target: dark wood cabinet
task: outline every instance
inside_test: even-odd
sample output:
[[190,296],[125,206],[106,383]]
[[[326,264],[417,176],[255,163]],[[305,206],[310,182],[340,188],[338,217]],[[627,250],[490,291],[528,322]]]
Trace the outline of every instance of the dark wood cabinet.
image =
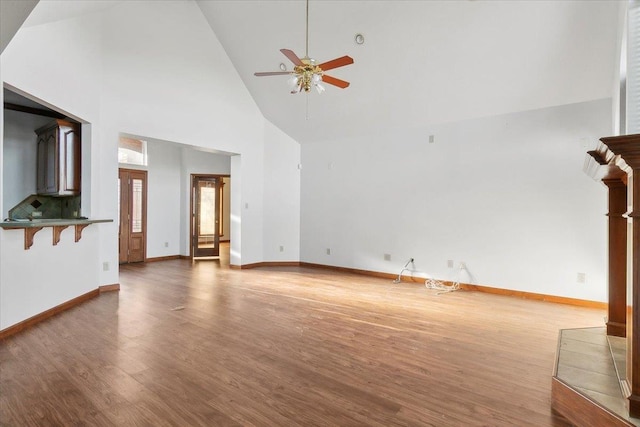
[[57,196],[71,196],[80,194],[81,148],[80,129],[79,125],[63,120],[56,120],[34,131],[37,135],[37,170],[36,189],[38,194]]

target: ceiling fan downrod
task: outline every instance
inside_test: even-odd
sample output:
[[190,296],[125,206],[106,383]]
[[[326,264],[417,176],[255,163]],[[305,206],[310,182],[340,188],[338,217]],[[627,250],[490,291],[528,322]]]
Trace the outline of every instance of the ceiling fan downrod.
[[305,58],[308,58],[309,37],[309,0],[306,0],[306,39],[305,54]]

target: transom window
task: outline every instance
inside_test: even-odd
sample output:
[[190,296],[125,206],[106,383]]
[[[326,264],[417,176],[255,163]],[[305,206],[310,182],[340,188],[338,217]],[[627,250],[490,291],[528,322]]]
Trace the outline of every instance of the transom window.
[[122,164],[136,165],[143,166],[147,166],[147,141],[124,137],[120,137],[118,149],[118,162]]

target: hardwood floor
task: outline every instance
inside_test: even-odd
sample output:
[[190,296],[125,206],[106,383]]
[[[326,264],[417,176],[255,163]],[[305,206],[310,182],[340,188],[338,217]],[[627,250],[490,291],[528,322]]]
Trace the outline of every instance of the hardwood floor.
[[552,414],[550,407],[551,379],[559,328],[603,326],[604,311],[465,291],[442,295],[415,284],[393,284],[387,280],[306,268],[292,267],[230,270],[224,261],[175,260],[121,267],[121,292],[108,293],[0,342],[0,424],[4,426],[54,425],[223,426],[245,425],[268,426],[316,425],[427,426],[563,426],[567,423]]

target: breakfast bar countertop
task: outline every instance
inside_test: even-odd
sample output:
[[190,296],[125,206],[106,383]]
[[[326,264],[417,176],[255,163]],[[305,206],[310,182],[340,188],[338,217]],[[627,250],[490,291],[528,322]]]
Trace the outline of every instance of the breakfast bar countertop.
[[63,230],[71,226],[75,227],[75,242],[80,241],[82,234],[82,230],[91,224],[113,222],[113,219],[91,219],[81,217],[77,218],[41,219],[39,218],[30,220],[28,219],[19,219],[7,220],[0,222],[0,228],[7,230],[24,230],[24,250],[30,249],[33,244],[35,234],[42,229],[47,227],[53,229],[53,246],[57,245],[60,241],[60,236]]
[[31,220],[27,219],[19,219],[7,220],[0,222],[0,227],[6,229],[16,229],[40,227],[66,226],[77,225],[87,225],[95,223],[100,223],[113,222],[113,219],[100,219],[78,218],[38,219]]

